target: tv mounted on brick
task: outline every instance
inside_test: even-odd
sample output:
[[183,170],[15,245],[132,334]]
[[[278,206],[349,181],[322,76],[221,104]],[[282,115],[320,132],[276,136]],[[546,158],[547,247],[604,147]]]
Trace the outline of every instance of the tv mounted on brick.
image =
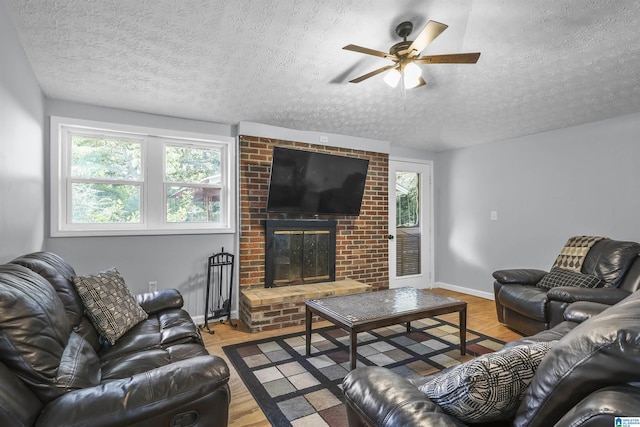
[[359,216],[368,168],[369,160],[351,157],[280,147],[274,147],[273,152],[267,206],[267,212],[318,215],[322,214]]

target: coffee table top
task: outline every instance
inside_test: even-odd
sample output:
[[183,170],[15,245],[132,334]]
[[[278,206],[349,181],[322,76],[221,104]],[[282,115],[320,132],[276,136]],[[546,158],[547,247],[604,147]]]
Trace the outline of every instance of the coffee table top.
[[330,297],[307,301],[306,304],[326,312],[330,312],[333,316],[342,318],[351,323],[355,323],[383,317],[394,316],[415,311],[423,311],[453,305],[465,304],[463,301],[429,292],[424,290],[411,287],[405,287],[378,291]]

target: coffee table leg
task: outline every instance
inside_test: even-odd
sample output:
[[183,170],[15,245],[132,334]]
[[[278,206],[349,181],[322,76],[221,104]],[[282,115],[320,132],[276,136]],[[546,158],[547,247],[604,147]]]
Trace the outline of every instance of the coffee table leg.
[[460,347],[461,355],[466,355],[466,318],[467,310],[466,305],[459,313],[459,320],[460,342]]
[[350,330],[350,370],[352,370],[356,368],[357,355],[357,332]]
[[410,333],[411,331],[411,324],[412,323],[408,322],[406,324],[406,329],[407,333]]
[[306,306],[305,314],[305,318],[306,344],[306,355],[309,356],[310,354],[311,340],[312,314],[310,309],[309,306]]

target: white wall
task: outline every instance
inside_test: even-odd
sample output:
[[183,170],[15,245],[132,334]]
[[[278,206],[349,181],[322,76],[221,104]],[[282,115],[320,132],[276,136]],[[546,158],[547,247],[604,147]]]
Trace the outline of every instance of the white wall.
[[[156,281],[159,289],[176,288],[181,292],[185,300],[185,309],[199,321],[204,316],[206,275],[206,264],[209,256],[222,250],[232,253],[236,250],[236,234],[179,235],[53,238],[49,236],[49,223],[46,227],[45,249],[57,253],[72,265],[78,274],[89,274],[112,267],[116,267],[133,293],[147,292],[149,281]],[[45,100],[46,123],[44,140],[49,141],[49,116],[57,116],[194,132],[226,136],[235,136],[235,130],[233,126],[207,122],[188,120],[52,100]],[[45,159],[47,172],[46,181],[49,189],[49,149],[47,144]],[[237,305],[237,278],[234,282],[234,310]],[[50,209],[47,190],[47,218]]]
[[392,144],[390,151],[390,158],[395,160],[414,161],[432,161],[439,155],[436,153],[431,151],[421,150],[393,145]]
[[4,4],[0,3],[0,56],[2,64],[0,68],[0,264],[25,253],[42,249],[45,217],[44,208],[43,129],[43,96],[14,28],[7,15]]
[[[640,230],[637,217],[640,211],[640,197],[638,191],[640,180],[640,113],[578,126],[474,147],[438,153],[435,177],[436,187],[436,281],[493,295],[491,274],[495,269],[528,267],[548,270],[568,238],[574,235],[600,235],[620,240],[640,241]],[[490,213],[494,209],[498,214],[498,221],[490,221]]]

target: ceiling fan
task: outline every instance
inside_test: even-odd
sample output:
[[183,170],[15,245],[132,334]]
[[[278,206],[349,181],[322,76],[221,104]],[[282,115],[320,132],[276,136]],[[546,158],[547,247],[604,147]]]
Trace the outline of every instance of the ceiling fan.
[[396,28],[396,34],[404,40],[395,44],[391,47],[388,53],[351,44],[343,47],[343,49],[389,59],[395,63],[382,67],[351,80],[350,83],[357,83],[384,72],[390,70],[385,76],[385,82],[395,88],[401,79],[403,79],[403,86],[407,89],[421,86],[427,84],[421,75],[421,69],[415,64],[476,63],[481,53],[468,53],[420,56],[421,52],[449,26],[435,21],[429,21],[414,41],[408,41],[407,38],[413,30],[413,23],[406,21],[399,24]]

